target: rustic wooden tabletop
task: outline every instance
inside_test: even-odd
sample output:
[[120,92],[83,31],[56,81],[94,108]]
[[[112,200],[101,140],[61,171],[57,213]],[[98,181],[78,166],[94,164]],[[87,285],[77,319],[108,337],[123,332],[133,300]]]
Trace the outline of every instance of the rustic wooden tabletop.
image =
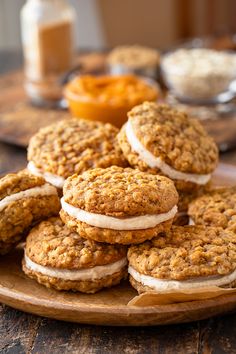
[[[118,353],[149,353],[190,353],[211,353],[215,354],[236,353],[236,313],[193,323],[158,327],[111,327],[74,324],[39,317],[21,312],[0,304],[0,353],[4,354],[9,353],[15,354],[32,353],[46,354],[61,353],[83,353],[87,354],[94,353]],[[26,163],[26,149],[0,143],[0,174],[4,174],[24,167]],[[0,53],[0,74],[21,65],[20,54]],[[236,164],[236,150],[221,155],[221,161]]]

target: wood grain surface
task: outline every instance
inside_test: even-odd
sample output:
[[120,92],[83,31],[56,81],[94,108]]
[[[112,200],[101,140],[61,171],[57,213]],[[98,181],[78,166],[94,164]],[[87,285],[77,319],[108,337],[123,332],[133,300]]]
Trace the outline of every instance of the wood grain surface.
[[235,353],[236,343],[236,316],[230,315],[220,318],[212,319],[196,323],[175,325],[158,327],[141,328],[110,327],[106,326],[98,327],[63,322],[31,316],[15,310],[8,310],[4,305],[0,311],[0,347],[1,353],[8,354],[21,354],[25,353],[40,354],[47,354],[51,353],[60,354],[64,353],[97,354],[148,354],[152,353],[173,354],[179,353],[184,354],[208,354],[212,353],[216,354]]
[[9,143],[23,147],[26,147],[32,135],[33,135],[41,128],[50,124],[58,122],[63,119],[70,118],[71,116],[69,112],[62,110],[44,109],[35,107],[30,104],[23,96],[21,102],[15,103],[10,112],[0,113],[0,140]]
[[153,353],[168,354],[174,354],[178,353],[183,354],[223,354],[227,353],[232,354],[236,352],[236,317],[232,315],[222,317],[203,321],[196,323],[144,328],[107,327],[107,326],[98,327],[68,323],[28,315],[16,310],[11,310],[4,306],[0,310],[0,349],[2,354],[52,354],[71,354],[75,353],[86,354],[149,354]]

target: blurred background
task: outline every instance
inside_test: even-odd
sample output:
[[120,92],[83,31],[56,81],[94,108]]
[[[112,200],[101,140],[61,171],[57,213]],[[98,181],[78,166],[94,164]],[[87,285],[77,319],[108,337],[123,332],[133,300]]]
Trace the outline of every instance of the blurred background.
[[[148,84],[157,91],[155,100],[163,101],[187,112],[191,115],[202,120],[207,130],[215,139],[222,152],[236,147],[236,23],[235,19],[236,9],[236,0],[68,0],[64,1],[52,0],[0,0],[0,74],[11,72],[0,80],[0,88],[4,89],[0,104],[0,139],[22,146],[26,146],[31,135],[42,126],[58,119],[58,107],[61,115],[69,114],[67,107],[74,116],[89,118],[88,112],[75,111],[75,104],[65,94],[65,85],[77,76],[91,74],[95,83],[97,75],[108,74],[112,75],[132,73],[139,79],[145,77],[153,81]],[[127,117],[127,106],[121,120],[108,113],[118,127]],[[43,108],[55,108],[42,118],[42,112],[35,106]],[[19,122],[19,116],[26,126],[19,124],[17,138],[15,131],[15,121]],[[99,118],[97,108],[92,114],[99,120],[105,119],[104,110]],[[24,62],[22,54],[21,31],[24,44]],[[74,29],[76,54],[75,52],[72,27]],[[23,26],[20,25],[20,12]],[[122,45],[128,45],[124,51]]]
[[[136,43],[158,48],[167,48],[180,40],[197,36],[235,32],[236,28],[235,13],[236,15],[236,0],[230,0],[117,0],[71,0],[70,2],[75,8],[77,13],[76,34],[76,46],[80,49],[99,49],[110,48],[117,45],[124,44],[131,44]],[[0,50],[17,50],[21,49],[19,11],[26,1],[22,0],[0,0]]]

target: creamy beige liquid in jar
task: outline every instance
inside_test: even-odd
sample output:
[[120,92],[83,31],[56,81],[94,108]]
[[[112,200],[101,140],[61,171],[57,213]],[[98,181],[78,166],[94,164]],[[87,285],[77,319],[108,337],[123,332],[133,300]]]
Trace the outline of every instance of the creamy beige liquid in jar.
[[25,63],[24,67],[25,79],[24,85],[26,93],[33,103],[39,104],[46,103],[56,103],[62,98],[62,88],[59,82],[60,77],[73,66],[74,52],[74,45],[73,26],[76,18],[75,11],[67,0],[27,0],[21,11],[21,24],[23,51]]

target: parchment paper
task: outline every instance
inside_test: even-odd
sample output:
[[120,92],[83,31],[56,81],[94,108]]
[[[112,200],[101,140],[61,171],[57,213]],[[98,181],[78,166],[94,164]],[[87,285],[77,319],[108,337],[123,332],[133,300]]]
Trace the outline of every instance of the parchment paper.
[[222,288],[215,286],[211,286],[213,287],[194,289],[189,289],[178,291],[158,292],[152,291],[143,293],[135,297],[129,301],[128,306],[136,306],[140,307],[160,305],[164,305],[176,303],[180,303],[192,301],[209,299],[228,294],[236,293],[236,288]]

